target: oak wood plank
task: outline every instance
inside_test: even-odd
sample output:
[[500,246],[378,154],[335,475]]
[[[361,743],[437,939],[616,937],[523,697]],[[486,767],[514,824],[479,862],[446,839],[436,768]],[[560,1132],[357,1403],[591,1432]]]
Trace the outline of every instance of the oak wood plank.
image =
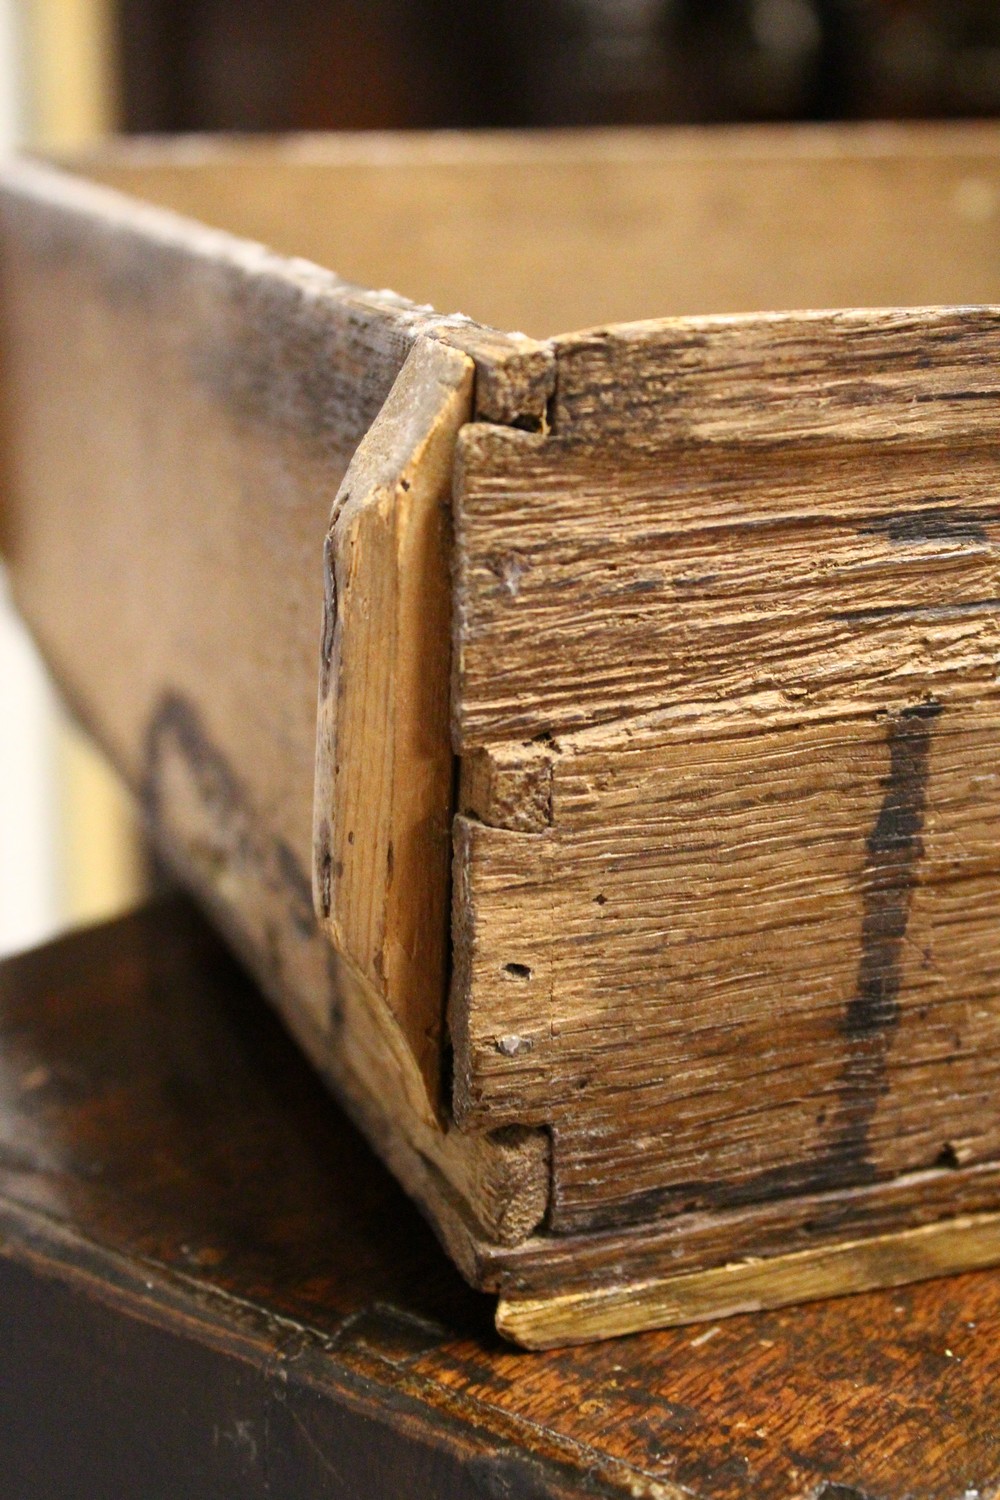
[[958,1162],[991,1159],[1000,1150],[996,1109],[996,1003],[1000,957],[992,891],[997,867],[998,788],[988,762],[996,731],[997,700],[986,694],[889,714],[788,724],[732,722],[726,735],[706,719],[552,746],[552,828],[526,834],[461,820],[456,853],[456,951],[452,1014],[459,1119],[548,1123],[554,1134],[552,1227],[564,1231],[786,1193],[802,1193],[931,1166],[943,1155]]
[[[474,424],[460,434],[457,478],[454,734],[470,766],[461,786],[471,818],[457,823],[452,1011],[457,1115],[468,1129],[497,1118],[549,1125],[553,1138],[552,1230],[568,1234],[846,1186],[996,1156],[995,1064],[997,811],[989,748],[996,736],[995,660],[1000,602],[992,431],[998,326],[994,308],[682,320],[607,329],[555,341],[560,369],[547,433],[530,435]],[[526,766],[541,754],[547,769],[547,821],[531,820]],[[500,781],[521,791],[522,817]]]
[[473,362],[457,351],[429,341],[415,347],[376,421],[359,446],[338,494],[325,547],[325,615],[321,658],[315,780],[315,876],[321,926],[401,1030],[427,1085],[427,1113],[433,1120],[445,1104],[440,1079],[443,1039],[453,767],[449,736],[450,582],[450,484],[455,438],[472,411]]
[[[0,182],[0,278],[5,471],[2,538],[16,599],[67,696],[132,785],[162,852],[198,892],[252,966],[304,1045],[420,1199],[441,1205],[442,1233],[466,1262],[478,1234],[514,1238],[539,1221],[548,1189],[545,1139],[464,1137],[440,1125],[428,1010],[444,1008],[440,978],[429,974],[410,1029],[419,1058],[384,992],[364,983],[318,930],[311,886],[317,675],[322,631],[323,547],[339,486],[360,442],[370,433],[408,355],[424,338],[464,373],[469,356],[447,346],[448,333],[494,362],[496,379],[479,382],[491,401],[534,401],[550,356],[527,343],[439,320],[401,300],[351,288],[329,274],[42,165],[12,164]],[[446,725],[430,758],[450,786]],[[447,404],[453,395],[432,383],[424,405]],[[447,661],[432,662],[433,680],[447,684]],[[440,952],[441,931],[427,935]]]

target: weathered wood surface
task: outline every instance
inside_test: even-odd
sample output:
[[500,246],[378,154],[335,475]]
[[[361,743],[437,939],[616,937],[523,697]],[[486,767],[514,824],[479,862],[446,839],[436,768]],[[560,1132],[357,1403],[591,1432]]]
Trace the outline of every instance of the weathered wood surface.
[[[616,1284],[720,1272],[733,1259],[814,1252],[817,1265],[851,1265],[849,1245],[996,1209],[1000,1168],[997,879],[998,426],[1000,311],[966,304],[1000,288],[991,218],[1000,181],[1000,137],[993,127],[933,131],[641,137],[631,167],[614,141],[409,141],[392,157],[380,141],[235,147],[229,185],[220,145],[118,147],[92,169],[105,180],[326,259],[354,240],[369,282],[412,253],[415,277],[462,209],[486,256],[453,234],[454,286],[525,284],[525,310],[575,322],[579,288],[666,231],[714,226],[705,257],[664,240],[656,309],[613,299],[621,315],[716,306],[952,298],[955,308],[665,318],[532,342],[378,292],[42,167],[11,168],[0,197],[7,467],[2,520],[18,598],[68,692],[141,792],[156,833],[471,1279],[506,1302],[601,1298]],[[445,501],[452,476],[455,526],[450,760]],[[452,954],[446,954],[447,824],[455,788]],[[791,203],[810,234],[811,258],[776,232]],[[371,187],[368,231],[329,203],[355,204],[362,177]],[[562,178],[554,219],[531,219],[546,184]],[[526,269],[556,261],[565,296]],[[738,238],[745,275],[728,283]]]
[[682,1326],[882,1288],[901,1287],[939,1275],[992,1267],[1000,1261],[1000,1213],[954,1218],[881,1236],[869,1234],[861,1240],[781,1254],[764,1261],[733,1261],[704,1270],[573,1293],[555,1293],[536,1300],[520,1298],[500,1301],[496,1319],[499,1331],[527,1348],[542,1349],[577,1344],[586,1339],[615,1337],[655,1327]]
[[668,321],[557,340],[558,378],[551,433],[541,436],[471,425],[461,435],[456,500],[455,740],[461,752],[496,741],[523,740],[672,708],[710,711],[726,699],[758,699],[757,714],[884,706],[944,673],[976,672],[995,628],[995,439],[1000,393],[1000,314],[995,309],[917,311]]
[[813,1192],[945,1163],[955,1166],[1000,1157],[1000,1125],[995,1104],[999,1066],[995,878],[998,812],[992,773],[972,774],[996,741],[996,700],[989,699],[936,716],[910,713],[869,725],[851,722],[710,738],[706,732],[637,736],[609,752],[568,750],[554,758],[552,829],[528,835],[463,821],[457,847],[460,919],[455,977],[465,1003],[455,1006],[456,1104],[460,1120],[549,1123],[554,1132],[553,1228],[570,1230],[794,1192]]
[[1000,1375],[1000,1277],[987,1273],[543,1354],[520,1353],[496,1339],[487,1302],[465,1288],[418,1217],[333,1104],[211,933],[185,904],[172,902],[0,965],[0,1459],[9,1491],[19,1496],[228,1495],[293,1500],[360,1495],[447,1500],[503,1495],[511,1500],[583,1495],[654,1500],[964,1500],[971,1490],[986,1498],[1000,1486],[997,1392]]
[[[441,1044],[446,849],[423,867],[425,907],[393,914],[392,949],[381,984],[370,983],[348,920],[341,956],[318,930],[311,889],[318,669],[322,629],[323,547],[342,479],[363,438],[371,451],[389,442],[387,466],[414,458],[386,439],[378,416],[411,352],[427,378],[420,419],[428,429],[440,415],[447,439],[464,413],[469,368],[478,360],[475,412],[540,422],[550,351],[343,284],[337,277],[39,165],[11,165],[0,183],[0,281],[4,423],[3,545],[17,599],[63,689],[137,791],[155,838],[247,958],[309,1052],[440,1225],[461,1260],[478,1234],[507,1241],[539,1222],[547,1194],[547,1141],[464,1137],[441,1124],[437,1068],[429,1053]],[[445,716],[413,733],[416,705],[403,683],[395,778],[441,817],[452,779]],[[337,643],[353,667],[339,682],[342,723],[361,720],[372,704],[361,662],[371,621],[356,613]],[[446,638],[412,673],[432,697],[447,695],[448,667]],[[373,773],[370,738],[346,743],[343,776],[363,791]],[[403,906],[415,899],[420,853],[398,838]],[[392,582],[418,588],[435,559],[402,559]],[[415,931],[438,968],[413,982],[416,954],[398,956]],[[449,465],[447,450],[420,474],[423,505]],[[355,910],[367,895],[349,869]],[[399,603],[385,602],[390,624]]]
[[[641,325],[556,341],[558,372],[549,433],[538,436],[471,424],[460,436],[456,497],[455,739],[477,769],[465,777],[456,840],[452,1023],[458,1120],[547,1123],[553,1132],[552,1231],[570,1232],[883,1180],[932,1167],[997,1160],[1000,943],[994,896],[1000,857],[1000,805],[991,752],[1000,724],[994,679],[1000,602],[995,442],[1000,323],[990,309],[694,320]],[[497,791],[512,785],[521,745],[521,796]],[[539,755],[545,760],[543,817],[537,795]]]
[[377,420],[354,455],[337,498],[327,542],[314,798],[314,881],[321,924],[336,949],[372,990],[375,1013],[385,1005],[426,1081],[430,1117],[442,1112],[443,998],[448,957],[448,908],[453,769],[449,735],[450,589],[450,488],[455,439],[471,413],[474,367],[470,358],[429,340],[414,348]]

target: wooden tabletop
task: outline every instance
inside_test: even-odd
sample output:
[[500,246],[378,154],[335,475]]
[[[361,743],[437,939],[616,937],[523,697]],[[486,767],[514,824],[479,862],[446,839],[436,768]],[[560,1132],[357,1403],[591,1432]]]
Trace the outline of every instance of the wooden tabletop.
[[246,978],[188,904],[171,900],[0,965],[0,1470],[3,1492],[24,1500],[87,1496],[88,1500],[323,1497],[514,1500],[574,1495],[753,1500],[992,1500],[1000,1491],[1000,1273],[982,1273],[794,1309],[536,1355],[506,1347],[492,1329],[490,1302],[465,1288],[424,1224],[311,1073]]

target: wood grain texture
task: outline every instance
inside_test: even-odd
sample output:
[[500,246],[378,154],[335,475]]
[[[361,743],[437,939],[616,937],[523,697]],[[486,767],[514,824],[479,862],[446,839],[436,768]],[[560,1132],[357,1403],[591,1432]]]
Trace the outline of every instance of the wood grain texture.
[[[460,434],[457,478],[454,733],[469,762],[455,847],[452,1037],[455,1046],[456,1114],[468,1129],[507,1119],[549,1126],[554,1139],[550,1230],[568,1234],[874,1182],[934,1166],[995,1160],[1000,1143],[996,1105],[998,946],[993,897],[1000,827],[990,752],[999,728],[995,681],[1000,583],[993,441],[997,315],[991,309],[667,321],[556,340],[559,367],[549,433],[538,436],[473,425]],[[521,818],[493,787],[543,757],[547,822],[523,788]]]
[[1000,1213],[954,1219],[881,1237],[872,1234],[860,1241],[780,1255],[764,1262],[732,1263],[707,1270],[576,1294],[558,1294],[538,1300],[499,1301],[497,1329],[527,1348],[544,1349],[637,1332],[647,1328],[685,1325],[870,1290],[897,1287],[943,1274],[993,1267],[1000,1262]]
[[424,1224],[334,1104],[210,930],[184,902],[171,902],[0,965],[0,1463],[13,1495],[224,1495],[285,1500],[371,1495],[439,1500],[553,1500],[571,1497],[716,1500],[961,1500],[971,1488],[990,1497],[1000,1480],[996,1393],[1000,1370],[1000,1276],[986,1273],[531,1355],[501,1342],[491,1328],[489,1303],[465,1287]]
[[[311,888],[317,668],[322,628],[323,544],[341,481],[415,344],[443,339],[456,327],[400,300],[352,289],[333,276],[39,165],[6,168],[0,188],[0,256],[5,454],[3,541],[18,602],[64,691],[139,794],[154,837],[248,959],[312,1056],[427,1207],[441,1199],[442,1232],[465,1260],[478,1233],[515,1239],[541,1218],[547,1189],[545,1140],[467,1138],[442,1129],[428,1085],[427,1000],[412,1029],[419,1057],[381,992],[350,975],[316,925]],[[518,405],[540,367],[530,347],[484,332],[485,347],[503,352],[491,390]],[[468,356],[441,346],[440,362],[464,366]],[[475,345],[475,326],[460,321],[456,338]],[[439,762],[449,754],[442,726]],[[434,669],[446,685],[447,662]]]
[[554,1235],[537,1233],[514,1246],[484,1246],[476,1268],[477,1283],[513,1302],[620,1287],[625,1279],[638,1285],[671,1274],[686,1274],[740,1260],[766,1262],[785,1253],[854,1243],[866,1235],[881,1236],[994,1210],[1000,1194],[1000,1167],[995,1161],[961,1167],[945,1165],[857,1186],[748,1202],[733,1207],[696,1209],[623,1226]]
[[848,1183],[931,1165],[944,1155],[962,1162],[994,1157],[1000,1147],[996,1109],[998,949],[993,898],[1000,806],[988,760],[996,735],[996,698],[784,728],[772,718],[765,726],[634,731],[617,742],[568,745],[552,759],[553,827],[544,834],[524,834],[463,821],[456,845],[457,941],[452,1031],[456,1052],[456,1107],[461,1120],[549,1123],[555,1132],[552,1227],[563,1230]]
[[[995,1209],[998,1198],[997,716],[999,310],[968,302],[1000,285],[989,221],[1000,149],[995,128],[951,133],[639,138],[631,170],[620,142],[408,141],[394,168],[379,141],[234,149],[228,187],[219,145],[115,148],[96,173],[158,200],[157,209],[42,167],[12,167],[0,195],[5,448],[4,528],[18,599],[69,694],[141,792],[157,836],[472,1280],[515,1302],[717,1270],[735,1258],[807,1253],[834,1267],[866,1236],[893,1236]],[[619,312],[717,310],[536,341],[479,327],[174,216],[176,207],[276,241],[337,263],[342,245],[387,267],[401,247],[418,271],[446,225],[457,285],[481,284],[500,222],[512,243],[495,256],[496,306],[520,277],[527,309],[543,307],[553,282],[524,269],[556,263],[567,293],[549,311],[568,320],[593,272],[661,244],[660,306]],[[718,315],[780,285],[794,298],[852,285],[833,301],[952,298],[952,307]],[[451,766],[447,738],[443,514],[455,441]],[[455,786],[451,997],[443,1031],[445,820]],[[705,258],[677,239],[663,240],[665,222],[716,226]],[[765,257],[792,202],[813,239]],[[564,239],[536,206],[560,173]],[[322,653],[314,847],[315,671]],[[353,228],[363,179],[374,203],[368,230]],[[655,183],[642,236],[632,212]]]
[[325,601],[315,775],[314,878],[321,924],[337,951],[352,965],[401,1030],[427,1085],[429,1116],[434,1119],[444,1103],[441,1089],[453,766],[449,739],[450,591],[450,483],[456,433],[472,412],[473,361],[429,340],[413,349],[380,414],[357,450],[338,493],[325,549]]
[[975,671],[993,638],[996,603],[993,425],[1000,410],[1000,315],[991,309],[688,321],[610,330],[562,342],[551,434],[538,436],[472,425],[460,437],[456,509],[455,738],[462,751],[509,738],[518,741],[646,712],[760,694],[760,711],[803,703],[805,707],[905,700],[920,672]]

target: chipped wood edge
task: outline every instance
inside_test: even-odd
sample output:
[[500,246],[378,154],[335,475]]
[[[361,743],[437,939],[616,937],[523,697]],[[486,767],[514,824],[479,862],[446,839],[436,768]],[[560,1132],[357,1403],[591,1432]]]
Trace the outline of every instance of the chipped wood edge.
[[963,1217],[834,1246],[805,1250],[762,1260],[751,1260],[673,1276],[632,1282],[597,1290],[522,1300],[501,1298],[496,1309],[496,1329],[510,1340],[532,1350],[559,1347],[659,1328],[683,1325],[911,1283],[953,1273],[983,1269],[1000,1264],[1000,1212]]
[[[449,943],[450,837],[454,768],[449,736],[450,548],[449,510],[455,441],[473,409],[474,364],[467,354],[426,338],[414,346],[381,412],[359,447],[338,493],[325,550],[325,596],[318,709],[314,828],[314,900],[319,928],[339,958],[343,1060],[372,1103],[359,1111],[358,1090],[351,1090],[356,1111],[402,1180],[423,1200],[459,1263],[474,1263],[482,1231],[497,1244],[517,1244],[538,1228],[549,1203],[549,1143],[547,1133],[526,1129],[466,1136],[450,1124],[441,1078]],[[403,1143],[416,1148],[416,1163]]]
[[314,898],[320,926],[339,955],[354,970],[376,1014],[390,1028],[393,1048],[405,1041],[424,1081],[422,1097],[412,1102],[427,1122],[439,1116],[449,873],[449,833],[453,772],[449,732],[450,530],[447,517],[453,454],[458,431],[471,414],[474,367],[467,355],[424,339],[414,346],[379,415],[360,444],[338,493],[324,550],[325,600],[318,704],[314,815]]

